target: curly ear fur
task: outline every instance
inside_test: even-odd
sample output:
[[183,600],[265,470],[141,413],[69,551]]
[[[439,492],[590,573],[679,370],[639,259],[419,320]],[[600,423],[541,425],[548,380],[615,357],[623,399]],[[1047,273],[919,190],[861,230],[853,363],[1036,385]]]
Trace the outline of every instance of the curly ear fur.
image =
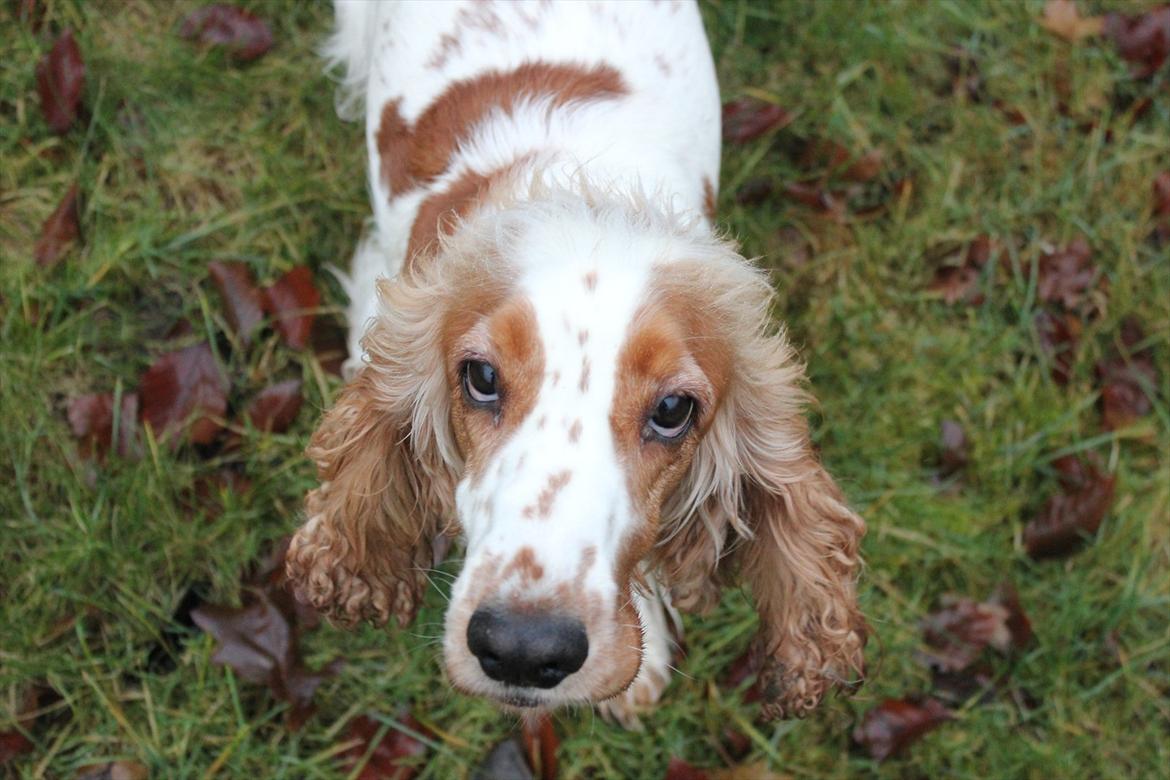
[[804,374],[782,332],[769,331],[772,291],[766,280],[730,251],[722,262],[706,261],[682,272],[672,268],[672,277],[700,293],[690,298],[709,301],[705,338],[717,338],[735,357],[725,398],[704,436],[687,476],[663,512],[664,535],[656,558],[677,606],[686,609],[703,608],[717,601],[720,586],[735,572],[752,587],[760,617],[758,649],[762,654],[761,682],[764,718],[806,716],[834,684],[853,689],[862,679],[867,626],[857,606],[855,581],[860,568],[859,545],[865,531],[864,521],[851,510],[813,451],[803,410],[810,398],[803,389]]
[[404,278],[378,284],[382,310],[361,342],[369,360],[343,390],[312,438],[306,454],[317,464],[321,486],[306,496],[307,521],[292,539],[285,563],[297,596],[344,626],[367,619],[383,624],[392,614],[403,626],[412,620],[426,584],[425,572],[432,563],[431,539],[455,521],[454,489],[461,463],[450,429],[441,339],[445,308],[435,280]]

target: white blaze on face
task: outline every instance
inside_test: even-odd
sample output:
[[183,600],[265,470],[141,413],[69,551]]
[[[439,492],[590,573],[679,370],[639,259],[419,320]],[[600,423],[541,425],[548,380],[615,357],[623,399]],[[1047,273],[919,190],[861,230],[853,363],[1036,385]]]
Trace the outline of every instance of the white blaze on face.
[[595,699],[598,685],[614,684],[605,676],[616,663],[615,654],[634,657],[621,665],[632,678],[640,652],[638,629],[632,606],[617,603],[627,583],[615,581],[621,544],[640,521],[629,493],[627,472],[619,458],[611,422],[618,359],[648,287],[650,262],[662,246],[630,231],[599,230],[591,221],[568,219],[529,226],[520,257],[508,258],[521,269],[518,290],[533,308],[544,365],[534,406],[478,473],[464,478],[455,493],[459,517],[467,542],[467,559],[452,594],[446,641],[448,667],[456,684],[473,692],[499,695],[499,685],[485,678],[465,647],[466,622],[476,609],[487,606],[553,611],[580,619],[586,626],[590,650],[584,667],[543,697],[542,702]]

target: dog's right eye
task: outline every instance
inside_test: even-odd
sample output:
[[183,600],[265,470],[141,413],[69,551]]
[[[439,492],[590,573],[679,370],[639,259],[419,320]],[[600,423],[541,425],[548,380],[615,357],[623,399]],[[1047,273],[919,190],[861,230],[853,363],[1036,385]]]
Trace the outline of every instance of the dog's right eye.
[[499,394],[496,371],[492,365],[486,361],[472,360],[464,363],[463,374],[463,380],[465,391],[472,402],[479,405],[492,405],[499,401]]

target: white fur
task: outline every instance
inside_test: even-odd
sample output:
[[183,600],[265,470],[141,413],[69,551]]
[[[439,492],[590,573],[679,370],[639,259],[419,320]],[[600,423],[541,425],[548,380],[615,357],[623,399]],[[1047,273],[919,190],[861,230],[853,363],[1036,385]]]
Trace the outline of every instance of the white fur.
[[[473,221],[515,227],[510,258],[520,272],[519,287],[533,303],[546,367],[536,406],[497,454],[497,461],[477,483],[464,478],[455,496],[468,547],[465,573],[487,559],[508,560],[522,543],[531,547],[548,575],[525,596],[539,598],[573,577],[588,546],[598,551],[582,587],[605,600],[617,599],[614,565],[622,542],[637,520],[610,426],[618,357],[636,310],[644,303],[651,266],[686,254],[686,233],[709,238],[711,229],[703,219],[704,181],[718,182],[720,126],[718,86],[698,10],[692,2],[404,2],[391,4],[337,0],[337,28],[324,53],[345,68],[339,109],[351,113],[358,98],[365,101],[373,226],[358,248],[345,287],[350,297],[350,373],[361,367],[360,337],[377,310],[375,279],[400,272],[419,203],[468,171],[486,174],[524,158],[539,191],[563,193],[527,207],[520,191],[506,214],[479,214]],[[394,194],[381,178],[376,137],[384,104],[398,99],[402,117],[410,124],[454,81],[539,60],[556,64],[607,65],[618,70],[630,94],[550,111],[548,101],[534,98],[507,115],[498,110],[482,121],[446,172],[430,185]],[[628,725],[635,723],[634,707],[654,700],[665,686],[670,656],[668,607],[656,590],[634,596],[643,629],[643,665],[633,686],[604,709]],[[447,632],[448,667],[465,689],[499,696],[501,686],[478,673],[460,636]],[[556,496],[552,519],[542,522],[523,517],[551,477],[565,471],[572,476]],[[595,192],[614,193],[615,208],[598,216],[575,193],[581,180]],[[591,698],[571,677],[543,698],[549,704]],[[461,575],[453,590],[449,621],[473,583]],[[629,217],[640,206],[652,212],[645,221]],[[578,423],[579,439],[569,446],[566,435]],[[596,275],[596,290],[586,290],[585,274]],[[584,390],[580,379],[585,363],[591,368]]]

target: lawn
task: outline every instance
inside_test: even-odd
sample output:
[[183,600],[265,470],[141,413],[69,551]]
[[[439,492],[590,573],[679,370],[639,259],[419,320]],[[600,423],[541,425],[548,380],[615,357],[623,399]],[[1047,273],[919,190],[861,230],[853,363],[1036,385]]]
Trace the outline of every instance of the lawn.
[[[1168,776],[1170,735],[1170,215],[1156,213],[1155,176],[1170,169],[1170,66],[1141,79],[1105,35],[1069,42],[1040,25],[1043,2],[720,0],[702,6],[724,94],[784,107],[788,124],[725,149],[718,225],[775,274],[777,310],[809,366],[821,454],[869,525],[860,598],[872,625],[869,680],[853,699],[831,698],[810,719],[761,725],[740,690],[720,682],[756,628],[749,593],[730,590],[713,614],[686,617],[686,653],[661,705],[644,718],[644,732],[624,732],[587,710],[556,715],[561,777],[662,778],[672,756],[711,770],[731,762],[725,730],[748,736],[740,776],[1125,778]],[[42,33],[15,18],[17,2],[0,8],[0,579],[0,772],[15,777],[73,777],[85,765],[138,761],[156,778],[341,778],[349,721],[368,711],[389,724],[408,710],[430,734],[418,778],[466,777],[517,724],[485,703],[451,693],[437,661],[445,589],[455,564],[443,564],[420,618],[409,630],[309,630],[300,643],[309,667],[344,661],[315,693],[316,711],[298,731],[287,727],[288,704],[212,660],[215,639],[182,623],[193,600],[238,605],[247,573],[294,526],[314,473],[301,450],[340,382],[313,349],[294,349],[271,327],[247,346],[232,331],[208,264],[240,261],[263,286],[302,266],[311,268],[326,322],[344,303],[327,267],[346,263],[368,213],[362,128],[335,117],[333,87],[313,53],[331,23],[327,6],[300,2],[249,2],[271,25],[276,46],[244,65],[177,36],[195,2],[46,0]],[[171,446],[145,435],[138,458],[80,450],[66,415],[72,399],[87,393],[130,394],[159,355],[206,341],[231,384],[228,429],[210,444]],[[939,680],[923,662],[923,621],[949,593],[982,601],[1004,582],[1013,583],[1035,636],[1002,652],[989,648],[955,681]],[[1061,490],[1059,467],[1071,454],[1116,480],[1101,527],[1071,556],[1035,560],[1023,532]],[[82,115],[63,136],[49,132],[36,93],[35,65],[62,29],[72,28],[87,67]],[[952,718],[880,764],[851,740],[854,729],[882,700],[935,695]],[[41,226],[73,182],[79,183],[81,236],[53,268],[33,262]],[[1098,366],[1122,354],[1144,361],[1134,415],[1105,426]],[[243,421],[240,412],[266,385],[300,379],[305,401],[291,428],[275,434]],[[1079,240],[1084,276],[1063,298],[1044,289],[1043,265]],[[1149,11],[1151,3],[1080,0],[1083,13]],[[944,420],[964,431],[966,449],[939,444]],[[991,258],[958,271],[938,270],[970,258],[973,244]],[[1081,512],[1076,495],[1057,508]]]

